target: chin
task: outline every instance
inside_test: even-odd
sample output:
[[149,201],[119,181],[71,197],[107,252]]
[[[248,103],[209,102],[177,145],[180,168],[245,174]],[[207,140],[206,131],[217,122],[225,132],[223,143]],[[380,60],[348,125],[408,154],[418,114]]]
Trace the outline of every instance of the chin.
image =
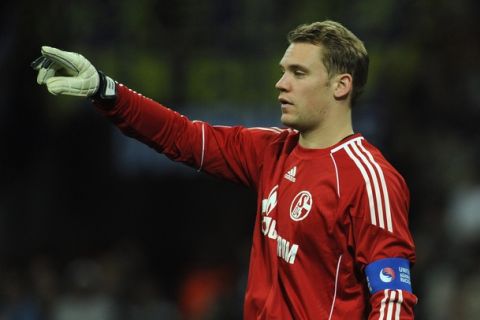
[[281,119],[280,119],[282,124],[287,127],[294,129],[296,129],[297,125],[296,121],[287,115],[283,114],[285,115],[282,115]]
[[299,122],[298,119],[294,118],[284,114],[280,119],[282,124],[287,127],[291,129],[295,130],[299,132],[304,132],[308,131],[306,124],[304,123]]

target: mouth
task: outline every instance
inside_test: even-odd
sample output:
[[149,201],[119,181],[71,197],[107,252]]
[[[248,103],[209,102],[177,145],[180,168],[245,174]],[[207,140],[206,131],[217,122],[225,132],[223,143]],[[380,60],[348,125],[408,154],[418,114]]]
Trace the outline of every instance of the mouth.
[[280,102],[282,109],[285,108],[286,108],[293,105],[293,103],[289,100],[283,97],[279,97],[278,100]]

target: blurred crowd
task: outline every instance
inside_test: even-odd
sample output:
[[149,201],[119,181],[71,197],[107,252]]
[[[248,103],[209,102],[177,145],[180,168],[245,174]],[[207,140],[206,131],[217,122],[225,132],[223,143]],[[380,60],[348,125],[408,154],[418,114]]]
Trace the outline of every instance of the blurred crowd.
[[40,4],[26,0],[2,2],[0,10],[0,213],[0,320],[193,319],[240,319],[255,207],[255,195],[243,189],[170,164],[159,154],[124,137],[90,108],[89,102],[67,97],[53,97],[37,85],[29,63],[39,54],[40,46],[46,44],[82,53],[110,76],[190,117],[222,124],[279,125],[274,84],[279,75],[278,62],[286,47],[285,34],[297,24],[330,18],[344,23],[364,41],[372,59],[367,90],[354,111],[354,127],[380,148],[406,179],[411,191],[410,225],[417,245],[417,262],[413,269],[413,288],[419,299],[417,319],[456,320],[478,319],[480,304],[480,123],[480,2],[471,0],[373,0],[361,1],[211,0],[207,1],[109,0],[102,1],[46,0]]
[[17,267],[4,267],[0,274],[0,319],[25,320],[100,320],[216,319],[241,319],[241,315],[238,311],[241,307],[244,277],[235,278],[234,270],[226,266],[217,265],[191,266],[178,284],[174,294],[168,292],[165,282],[169,275],[157,274],[148,263],[148,258],[142,253],[142,249],[131,243],[123,243],[94,257],[78,257],[66,263],[63,267],[59,267],[58,262],[48,256],[39,256],[32,258],[24,269]]

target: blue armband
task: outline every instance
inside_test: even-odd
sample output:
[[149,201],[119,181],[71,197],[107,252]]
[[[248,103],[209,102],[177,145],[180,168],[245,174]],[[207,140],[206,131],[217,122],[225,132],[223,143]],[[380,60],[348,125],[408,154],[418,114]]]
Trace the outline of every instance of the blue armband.
[[387,289],[394,290],[398,289],[412,292],[411,286],[410,269],[410,262],[404,258],[384,258],[368,264],[365,268],[365,272],[369,289],[371,294],[378,292],[378,291]]

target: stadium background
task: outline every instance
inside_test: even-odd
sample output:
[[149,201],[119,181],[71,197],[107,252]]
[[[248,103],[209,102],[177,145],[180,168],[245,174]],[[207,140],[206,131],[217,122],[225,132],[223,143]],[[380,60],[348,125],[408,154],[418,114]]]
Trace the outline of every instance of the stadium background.
[[480,107],[480,3],[472,0],[369,0],[365,1],[267,0],[92,1],[50,0],[41,1],[2,1],[0,16],[0,319],[94,320],[99,319],[240,319],[255,208],[255,195],[242,187],[217,180],[165,160],[163,156],[125,137],[90,107],[89,101],[70,97],[53,97],[35,83],[36,74],[28,67],[44,44],[82,53],[97,67],[128,86],[191,117],[219,124],[278,125],[279,112],[274,85],[279,76],[278,62],[287,46],[285,32],[302,23],[330,18],[348,25],[365,43],[372,59],[368,87],[354,112],[355,128],[377,145],[405,177],[412,192],[410,223],[417,246],[418,261],[413,270],[413,287],[420,300],[416,310],[418,319],[478,319],[480,308],[480,137],[479,133]]

